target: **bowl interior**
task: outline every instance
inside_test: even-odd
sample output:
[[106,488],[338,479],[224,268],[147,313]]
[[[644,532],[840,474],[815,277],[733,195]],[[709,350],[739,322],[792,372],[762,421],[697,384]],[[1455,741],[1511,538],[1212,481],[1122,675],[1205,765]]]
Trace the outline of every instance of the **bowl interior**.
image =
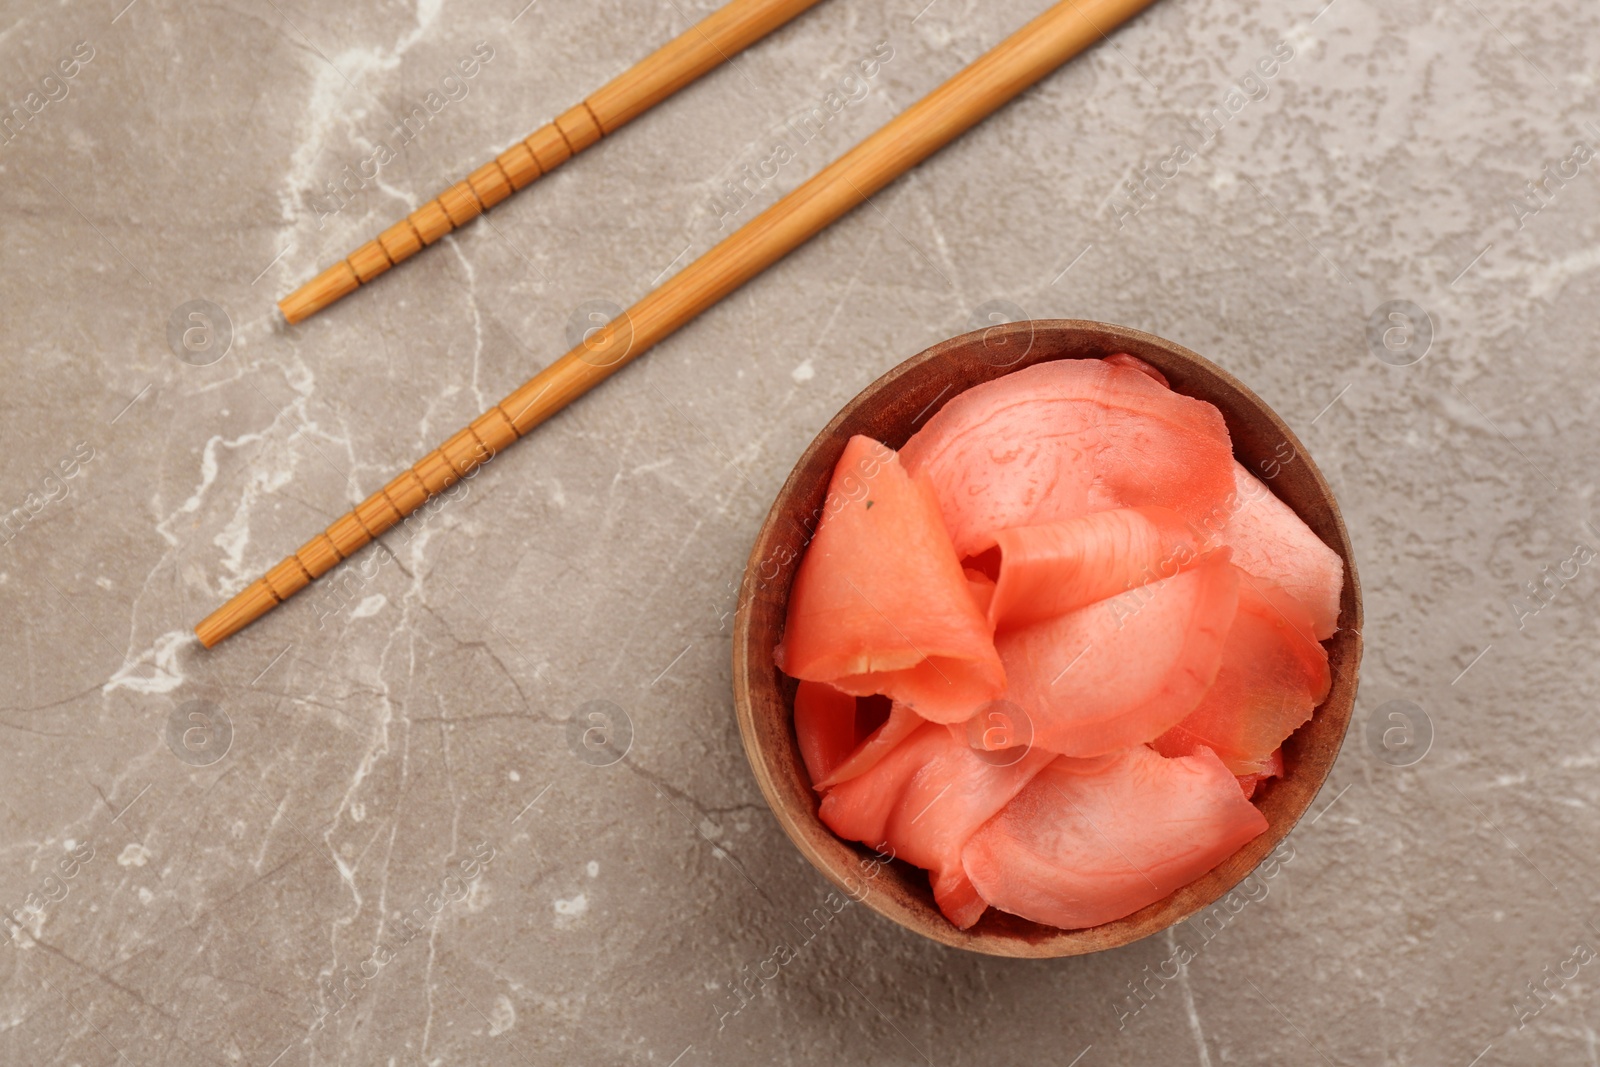
[[[945,341],[902,363],[867,387],[836,416],[805,451],[779,494],[756,539],[742,585],[733,641],[736,712],[751,769],[780,823],[802,853],[830,879],[873,910],[917,932],[950,946],[1004,956],[1043,957],[1074,955],[1118,946],[1159,931],[1212,904],[1255,868],[1305,813],[1336,759],[1353,709],[1361,647],[1361,603],[1348,535],[1330,489],[1293,433],[1258,397],[1219,367],[1171,341],[1123,327],[1081,320],[1039,320],[994,327]],[[1177,392],[1210,401],[1223,413],[1237,457],[1344,559],[1345,572],[1338,632],[1327,644],[1332,680],[1330,692],[1313,717],[1283,745],[1284,776],[1262,783],[1254,798],[1268,821],[1268,829],[1198,881],[1120,920],[1084,930],[1064,931],[991,910],[971,930],[958,930],[937,911],[925,871],[899,861],[874,868],[869,849],[837,838],[818,818],[818,802],[799,754],[791,720],[795,682],[776,669],[771,654],[782,633],[788,594],[799,561],[822,509],[831,474],[850,436],[863,433],[898,449],[945,401],[974,385],[1036,363],[1063,358],[1098,358],[1126,351],[1161,369]]]

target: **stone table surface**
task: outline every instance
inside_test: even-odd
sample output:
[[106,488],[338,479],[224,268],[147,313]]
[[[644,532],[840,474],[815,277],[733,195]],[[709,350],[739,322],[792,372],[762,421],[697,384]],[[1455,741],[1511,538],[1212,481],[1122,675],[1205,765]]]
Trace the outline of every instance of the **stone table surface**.
[[[567,347],[595,309],[627,304],[1030,18],[1042,0],[829,0],[461,232],[302,326],[285,326],[274,300],[715,7],[711,0],[425,0],[368,4],[10,1],[0,16],[0,88],[12,117],[0,142],[4,380],[0,565],[1,889],[10,933],[0,964],[0,1062],[7,1064],[1255,1064],[1600,1064],[1597,665],[1594,498],[1600,415],[1593,349],[1600,318],[1599,8],[1574,1],[1164,0],[554,419],[417,523],[209,654],[190,631],[219,602]],[[831,889],[784,837],[753,784],[730,708],[730,614],[745,555],[771,499],[805,444],[846,400],[898,361],[976,324],[1025,316],[1105,319],[1175,338],[1243,378],[1294,427],[1340,496],[1365,588],[1367,650],[1357,713],[1342,756],[1282,866],[1181,969],[1172,933],[1091,957],[1028,963],[963,954],[925,942],[859,906],[844,908],[781,969],[765,962]],[[627,755],[611,763],[573,738],[596,711]],[[803,141],[788,120],[820,106],[826,119]]]

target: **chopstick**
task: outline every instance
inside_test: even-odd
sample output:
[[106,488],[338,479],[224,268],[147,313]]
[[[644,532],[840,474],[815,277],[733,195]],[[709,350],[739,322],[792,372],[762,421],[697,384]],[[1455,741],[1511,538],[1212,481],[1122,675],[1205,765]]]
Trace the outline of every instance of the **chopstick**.
[[606,84],[602,88],[458,182],[278,302],[280,310],[290,325],[303,321],[479,215],[595,143],[816,4],[820,0],[733,0]]
[[1154,0],[1061,0],[799,187],[795,189],[540,372],[227,602],[195,627],[198,638],[208,648],[250,624],[402,520],[431,497],[472,472],[542,422],[852,209],[1058,66],[1149,5]]

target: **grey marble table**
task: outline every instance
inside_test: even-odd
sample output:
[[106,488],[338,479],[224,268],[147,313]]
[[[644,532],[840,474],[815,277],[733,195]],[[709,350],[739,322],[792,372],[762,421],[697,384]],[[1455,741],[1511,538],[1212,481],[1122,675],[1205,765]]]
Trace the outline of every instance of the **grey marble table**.
[[[1024,22],[1043,0],[830,0],[478,222],[304,325],[285,327],[274,300],[714,7],[710,0],[429,0],[367,4],[10,1],[0,15],[3,423],[0,573],[3,899],[10,917],[0,970],[0,1060],[7,1064],[1232,1064],[1599,1064],[1596,689],[1596,332],[1600,325],[1599,9],[1569,1],[1164,0],[556,418],[418,523],[209,654],[189,631],[224,598],[557,354],[592,309],[627,304]],[[829,890],[778,830],[750,776],[732,718],[728,658],[733,593],[752,535],[794,458],[839,405],[896,362],[975,323],[1019,316],[1102,318],[1175,338],[1244,378],[1294,426],[1342,499],[1366,590],[1366,656],[1357,716],[1339,763],[1279,871],[1180,969],[1171,934],[1089,958],[1023,963],[950,952],[850,906],[777,973],[764,962]],[[598,709],[624,759],[599,758],[572,735]],[[802,137],[791,120],[822,105],[828,118]],[[368,179],[360,170],[382,142],[395,157]]]

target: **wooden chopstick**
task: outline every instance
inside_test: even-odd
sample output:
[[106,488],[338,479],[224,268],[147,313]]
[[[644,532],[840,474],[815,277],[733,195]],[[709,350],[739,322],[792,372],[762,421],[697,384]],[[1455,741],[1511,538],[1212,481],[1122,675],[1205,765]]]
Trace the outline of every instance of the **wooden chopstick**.
[[203,645],[211,647],[272,609],[396,524],[431,497],[461,479],[572,401],[811,237],[1051,71],[1150,4],[1154,0],[1061,0],[805,183],[787,195],[499,402],[206,618],[195,629]]
[[479,215],[579,153],[816,4],[820,0],[733,0],[606,84],[600,90],[482,166],[277,303],[290,325],[303,321]]

